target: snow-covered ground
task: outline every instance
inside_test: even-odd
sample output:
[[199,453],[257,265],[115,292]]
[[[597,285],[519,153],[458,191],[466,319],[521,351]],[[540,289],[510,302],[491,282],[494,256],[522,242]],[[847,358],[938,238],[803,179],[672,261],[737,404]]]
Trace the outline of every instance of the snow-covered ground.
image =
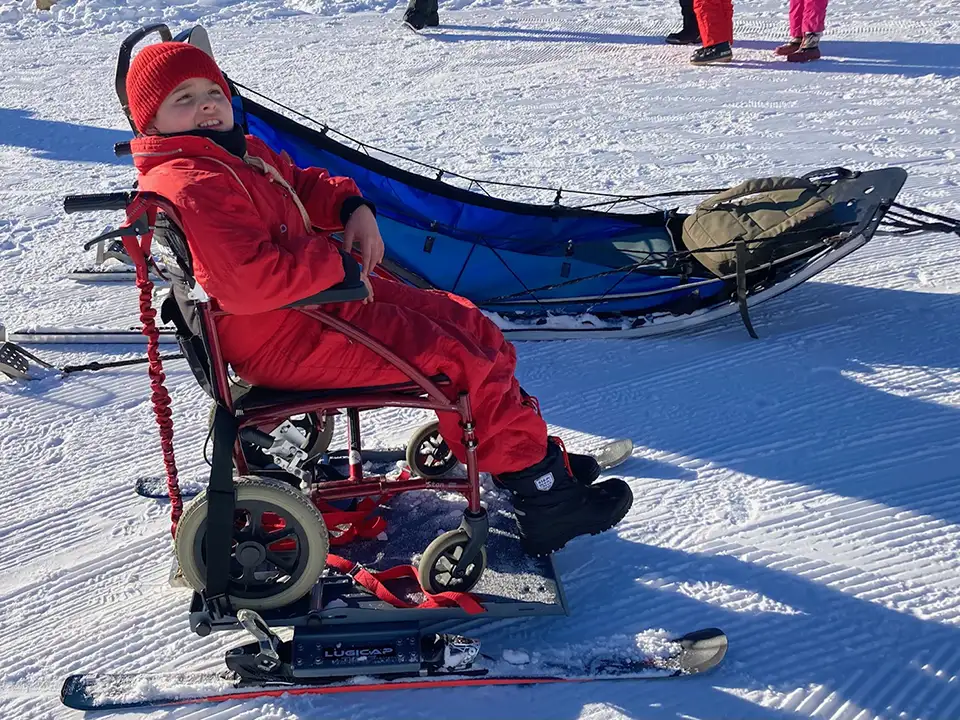
[[[881,236],[821,276],[753,313],[762,340],[752,341],[733,319],[693,335],[650,340],[520,343],[520,377],[570,448],[587,448],[604,438],[631,437],[638,449],[622,470],[637,498],[632,512],[615,532],[575,541],[556,557],[572,610],[570,618],[498,623],[484,637],[517,650],[572,645],[655,628],[677,633],[712,624],[726,629],[732,646],[723,667],[710,675],[682,681],[547,688],[466,689],[318,699],[292,698],[153,712],[149,718],[677,718],[960,718],[960,252],[957,237],[926,235],[908,239]],[[904,167],[911,173],[900,200],[952,215],[960,214],[957,149],[960,103],[960,0],[832,0],[822,63],[791,68],[770,53],[784,34],[785,1],[737,1],[736,63],[726,67],[694,68],[685,63],[690,49],[664,46],[660,37],[678,24],[676,3],[663,0],[454,0],[441,4],[442,29],[422,38],[398,28],[402,5],[390,0],[226,0],[126,3],[115,0],[64,0],[42,15],[29,0],[0,0],[0,317],[9,329],[33,324],[126,326],[136,321],[136,290],[129,286],[84,285],[61,277],[85,257],[79,245],[116,217],[62,215],[63,193],[126,188],[132,168],[111,156],[112,144],[129,136],[112,90],[115,55],[126,31],[161,18],[178,30],[200,19],[209,29],[222,65],[233,77],[361,139],[479,177],[638,193],[729,184],[747,177],[807,171],[819,166]],[[19,384],[0,380],[0,718],[75,717],[55,697],[62,675],[79,669],[214,669],[231,638],[201,639],[188,632],[184,592],[166,586],[170,557],[167,507],[132,495],[132,477],[163,471],[142,367]],[[183,365],[169,365],[179,462],[186,477],[200,472],[207,404]],[[411,411],[380,412],[368,429],[370,446],[398,445],[422,418]],[[121,356],[137,348],[44,346],[37,351],[58,363]]]

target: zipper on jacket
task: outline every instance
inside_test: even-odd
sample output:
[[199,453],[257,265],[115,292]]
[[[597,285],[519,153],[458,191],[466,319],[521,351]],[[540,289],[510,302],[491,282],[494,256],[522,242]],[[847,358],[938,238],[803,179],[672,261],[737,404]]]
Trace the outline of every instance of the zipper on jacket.
[[132,153],[132,157],[162,157],[164,156],[178,154],[182,152],[182,148],[176,148],[178,149],[161,152],[146,152]]

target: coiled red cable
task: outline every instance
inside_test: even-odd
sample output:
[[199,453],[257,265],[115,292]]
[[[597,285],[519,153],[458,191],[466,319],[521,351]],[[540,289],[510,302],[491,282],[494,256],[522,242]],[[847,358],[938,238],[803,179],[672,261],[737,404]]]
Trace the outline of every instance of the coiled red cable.
[[[179,484],[173,444],[173,426],[170,395],[164,385],[165,376],[160,355],[159,340],[160,334],[155,321],[156,311],[152,306],[154,283],[149,279],[149,264],[152,229],[139,236],[139,243],[136,236],[123,236],[123,243],[127,252],[134,261],[136,268],[136,285],[140,292],[139,303],[142,332],[147,338],[148,372],[151,382],[151,398],[160,436],[160,441],[167,478],[167,486],[171,507],[171,533],[175,535],[177,524],[183,510],[183,503]],[[155,224],[156,205],[140,195],[127,207],[127,227],[131,226],[146,213],[150,228]]]

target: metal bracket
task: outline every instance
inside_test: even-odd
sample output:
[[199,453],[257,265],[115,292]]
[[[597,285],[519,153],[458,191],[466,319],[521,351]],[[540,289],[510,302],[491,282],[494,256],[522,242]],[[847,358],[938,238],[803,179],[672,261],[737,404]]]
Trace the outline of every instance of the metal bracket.
[[464,576],[470,564],[474,562],[485,545],[489,529],[489,520],[485,509],[481,508],[480,512],[475,514],[468,511],[464,512],[460,527],[468,536],[468,541],[461,556],[452,572],[453,576],[459,578]]
[[278,650],[281,642],[278,636],[272,631],[259,614],[251,610],[241,608],[237,613],[237,619],[245,630],[246,630],[254,637],[258,644],[259,650],[254,659],[259,669],[265,672],[273,672],[281,666],[282,662],[279,656]]
[[309,458],[308,453],[303,449],[307,443],[307,438],[300,432],[298,428],[287,420],[269,434],[257,430],[253,428],[245,428],[239,432],[242,440],[259,446],[273,461],[280,468],[298,478],[301,482],[301,489],[309,492],[315,479],[314,473],[303,468]]
[[124,264],[129,265],[134,265],[133,261],[124,248],[121,241],[117,239],[113,240],[108,247],[105,239],[98,239],[96,246],[96,254],[95,265],[100,266],[108,259],[115,259]]
[[86,242],[83,246],[84,250],[89,250],[95,246],[107,240],[117,238],[141,236],[146,234],[152,229],[145,214],[137,218],[134,222],[127,226],[123,226],[114,230],[107,231]]
[[54,367],[49,363],[45,362],[22,347],[14,343],[3,341],[0,345],[0,373],[5,375],[15,380],[26,380],[33,379],[30,374],[31,361],[46,369]]

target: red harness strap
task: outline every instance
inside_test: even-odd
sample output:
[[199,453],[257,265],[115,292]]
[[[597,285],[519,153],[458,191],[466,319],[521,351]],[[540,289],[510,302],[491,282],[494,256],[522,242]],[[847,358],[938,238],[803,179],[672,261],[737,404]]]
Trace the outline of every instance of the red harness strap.
[[387,523],[384,518],[375,513],[380,503],[385,502],[388,498],[384,495],[376,502],[370,498],[364,498],[357,503],[355,510],[349,511],[342,510],[324,501],[315,500],[314,503],[322,514],[330,534],[329,539],[330,545],[335,546],[345,545],[358,538],[365,539],[373,539],[386,531]]
[[[356,583],[373,593],[380,599],[398,608],[421,608],[460,607],[470,614],[481,614],[487,612],[474,596],[469,593],[455,592],[447,592],[432,594],[423,589],[417,569],[411,565],[397,566],[381,572],[372,572],[358,564],[339,556],[328,554],[327,564],[339,571],[352,577]],[[425,596],[425,600],[419,604],[406,601],[396,596],[385,586],[383,581],[396,580],[403,578],[415,580]]]

